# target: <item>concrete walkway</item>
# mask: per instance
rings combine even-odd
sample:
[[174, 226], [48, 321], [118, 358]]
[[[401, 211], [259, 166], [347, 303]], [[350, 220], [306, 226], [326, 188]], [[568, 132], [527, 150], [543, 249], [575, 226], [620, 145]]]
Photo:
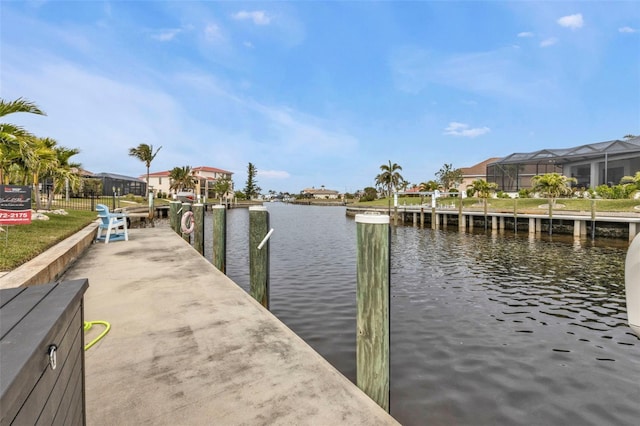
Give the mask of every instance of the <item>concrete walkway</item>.
[[[91, 425], [369, 425], [398, 424], [392, 418], [289, 329], [201, 256], [190, 246], [168, 228], [130, 229], [130, 241], [93, 244], [62, 279], [89, 278], [89, 288], [85, 296], [85, 321], [103, 320], [111, 322], [112, 329], [100, 342], [86, 352], [86, 389], [87, 423]], [[93, 337], [88, 333], [87, 342]]]

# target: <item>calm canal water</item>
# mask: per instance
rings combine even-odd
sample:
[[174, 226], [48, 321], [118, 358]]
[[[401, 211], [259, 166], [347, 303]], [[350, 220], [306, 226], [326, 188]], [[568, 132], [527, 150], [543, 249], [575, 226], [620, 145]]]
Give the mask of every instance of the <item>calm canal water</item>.
[[[391, 414], [404, 425], [493, 425], [498, 424], [637, 425], [640, 420], [640, 340], [627, 327], [624, 288], [625, 241], [612, 248], [590, 240], [575, 244], [572, 238], [534, 239], [527, 235], [470, 233], [403, 227], [392, 228], [391, 373]], [[351, 380], [355, 382], [355, 297], [356, 273], [355, 220], [345, 216], [345, 208], [299, 206], [269, 203], [270, 224], [275, 231], [271, 239], [271, 311]], [[227, 275], [248, 292], [248, 210], [228, 210]]]

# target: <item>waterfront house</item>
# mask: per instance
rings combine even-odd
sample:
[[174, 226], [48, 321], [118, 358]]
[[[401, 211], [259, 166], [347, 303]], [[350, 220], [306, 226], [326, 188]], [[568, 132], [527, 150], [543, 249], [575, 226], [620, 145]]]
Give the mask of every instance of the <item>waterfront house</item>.
[[499, 190], [513, 192], [532, 187], [531, 178], [536, 175], [555, 172], [577, 179], [577, 187], [594, 188], [603, 184], [612, 185], [619, 184], [622, 176], [632, 176], [640, 170], [640, 137], [631, 137], [620, 140], [616, 140], [587, 144], [565, 149], [545, 149], [528, 153], [514, 153], [487, 165], [486, 170], [486, 179], [497, 184]]
[[464, 193], [468, 187], [472, 186], [473, 181], [480, 179], [486, 179], [487, 175], [487, 165], [494, 163], [500, 160], [500, 157], [493, 157], [488, 159], [469, 167], [465, 167], [461, 168], [463, 178], [458, 188], [460, 192]]
[[326, 189], [322, 186], [319, 190], [313, 187], [304, 189], [300, 192], [303, 196], [316, 199], [336, 199], [340, 196], [339, 192], [334, 190]]
[[[232, 178], [233, 173], [222, 169], [206, 166], [199, 166], [191, 169], [192, 175], [195, 181], [196, 186], [193, 192], [196, 196], [199, 194], [201, 199], [212, 198], [232, 198], [234, 190]], [[164, 194], [173, 194], [176, 192], [171, 189], [170, 171], [161, 171], [149, 174], [149, 184], [155, 194], [161, 193]], [[231, 184], [229, 191], [225, 194], [216, 194], [214, 187], [217, 182], [222, 179], [230, 180]], [[146, 174], [140, 178], [146, 178]]]

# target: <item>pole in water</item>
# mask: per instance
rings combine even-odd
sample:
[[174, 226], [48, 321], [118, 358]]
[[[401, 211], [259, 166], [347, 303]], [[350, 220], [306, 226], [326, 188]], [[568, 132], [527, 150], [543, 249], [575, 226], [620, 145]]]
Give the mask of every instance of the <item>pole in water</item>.
[[518, 220], [517, 215], [517, 203], [518, 199], [516, 198], [514, 198], [514, 233], [517, 234], [517, 224]]
[[250, 295], [269, 310], [269, 242], [267, 241], [263, 247], [259, 248], [260, 243], [264, 240], [269, 231], [269, 215], [265, 206], [253, 206], [249, 208], [249, 252], [250, 274]]
[[390, 232], [390, 216], [378, 215], [358, 214], [355, 219], [357, 227], [357, 300], [357, 386], [385, 410], [389, 412], [390, 366]]
[[552, 235], [553, 217], [553, 204], [550, 198], [549, 201], [549, 232], [548, 232], [550, 236]]
[[591, 202], [591, 228], [592, 240], [596, 239], [595, 238], [595, 220], [596, 216], [595, 209], [595, 199], [592, 199]]
[[204, 240], [204, 205], [200, 203], [193, 204], [194, 231], [193, 234], [193, 244], [195, 249], [202, 255], [204, 255], [204, 249], [205, 245]]
[[170, 226], [173, 231], [179, 234], [181, 233], [180, 229], [181, 215], [181, 209], [182, 203], [179, 201], [171, 201], [169, 205], [170, 207], [169, 213], [170, 221]]
[[212, 218], [213, 240], [212, 260], [212, 264], [223, 273], [226, 273], [226, 209], [224, 205], [214, 205], [212, 208]]

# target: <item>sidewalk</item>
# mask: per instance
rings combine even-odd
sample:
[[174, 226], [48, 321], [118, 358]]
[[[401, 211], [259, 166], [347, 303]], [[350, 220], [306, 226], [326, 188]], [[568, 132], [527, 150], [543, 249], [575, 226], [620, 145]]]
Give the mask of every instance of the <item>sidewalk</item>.
[[130, 241], [93, 245], [61, 279], [89, 278], [89, 288], [85, 296], [85, 321], [104, 320], [111, 323], [112, 329], [101, 341], [86, 352], [86, 389], [87, 423], [91, 425], [241, 425], [374, 425], [397, 424], [392, 418], [289, 329], [201, 256], [169, 228], [130, 229]]

